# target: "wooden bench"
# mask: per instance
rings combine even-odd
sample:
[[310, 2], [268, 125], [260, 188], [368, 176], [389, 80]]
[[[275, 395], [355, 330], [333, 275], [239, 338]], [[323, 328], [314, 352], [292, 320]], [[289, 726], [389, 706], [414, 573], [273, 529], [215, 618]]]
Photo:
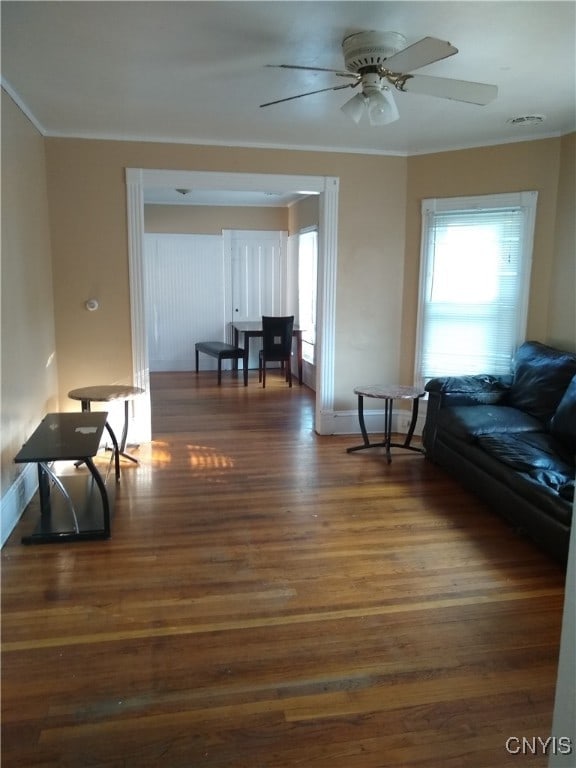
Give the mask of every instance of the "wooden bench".
[[238, 360], [243, 359], [244, 351], [242, 348], [222, 342], [216, 341], [208, 341], [204, 342], [197, 342], [195, 345], [195, 359], [196, 371], [198, 374], [199, 368], [199, 351], [217, 359], [218, 363], [218, 385], [221, 385], [221, 370], [222, 360]]

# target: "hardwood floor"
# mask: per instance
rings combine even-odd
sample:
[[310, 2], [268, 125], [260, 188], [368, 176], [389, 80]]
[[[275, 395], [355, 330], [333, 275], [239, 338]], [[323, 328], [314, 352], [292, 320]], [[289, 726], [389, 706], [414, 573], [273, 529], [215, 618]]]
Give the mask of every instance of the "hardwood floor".
[[307, 388], [289, 387], [271, 372], [264, 391], [253, 380], [247, 389], [227, 373], [217, 388], [215, 374], [153, 374], [153, 444], [139, 447], [140, 466], [123, 461], [111, 540], [25, 547], [19, 539], [35, 525], [39, 507], [33, 502], [2, 552], [3, 664], [2, 768], [157, 768], [293, 768], [492, 768], [548, 765], [543, 753], [519, 755], [506, 752], [508, 737], [546, 737], [550, 734], [565, 576], [559, 567], [420, 455], [396, 450], [388, 467], [379, 451], [346, 454], [358, 436], [319, 437], [312, 432], [313, 396]]

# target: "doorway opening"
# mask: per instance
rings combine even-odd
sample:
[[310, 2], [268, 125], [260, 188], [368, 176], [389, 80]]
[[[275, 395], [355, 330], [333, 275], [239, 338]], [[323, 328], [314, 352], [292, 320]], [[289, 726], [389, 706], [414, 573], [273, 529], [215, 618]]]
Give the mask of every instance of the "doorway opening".
[[131, 315], [133, 384], [145, 390], [145, 395], [135, 401], [133, 434], [140, 443], [151, 440], [150, 375], [149, 368], [144, 296], [144, 190], [151, 187], [165, 188], [169, 187], [229, 191], [259, 191], [279, 193], [319, 194], [318, 261], [317, 325], [316, 336], [316, 396], [314, 429], [319, 434], [327, 434], [331, 430], [334, 401], [335, 303], [336, 292], [338, 195], [339, 181], [337, 177], [157, 170], [128, 168], [126, 172]]

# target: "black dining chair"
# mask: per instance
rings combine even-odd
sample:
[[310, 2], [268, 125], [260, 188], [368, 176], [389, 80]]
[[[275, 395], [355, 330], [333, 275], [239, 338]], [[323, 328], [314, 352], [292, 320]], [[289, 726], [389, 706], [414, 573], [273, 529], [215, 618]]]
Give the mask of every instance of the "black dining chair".
[[294, 323], [294, 315], [291, 316], [262, 316], [262, 328], [263, 332], [262, 347], [259, 356], [259, 381], [266, 387], [266, 366], [268, 362], [281, 362], [286, 372], [286, 379], [292, 388], [291, 360], [293, 327]]

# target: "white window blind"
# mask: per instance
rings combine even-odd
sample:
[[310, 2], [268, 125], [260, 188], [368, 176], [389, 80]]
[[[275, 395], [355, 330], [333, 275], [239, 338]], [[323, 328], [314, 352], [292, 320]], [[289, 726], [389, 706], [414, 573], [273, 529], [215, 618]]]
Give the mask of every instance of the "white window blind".
[[536, 200], [536, 191], [513, 194], [422, 201], [422, 251], [416, 373], [417, 384], [436, 376], [483, 373], [500, 374], [509, 373], [512, 354], [524, 339]]
[[316, 327], [317, 268], [318, 254], [318, 234], [317, 229], [300, 232], [298, 243], [298, 314], [300, 327], [304, 329], [302, 335], [302, 358], [313, 365], [315, 361]]

